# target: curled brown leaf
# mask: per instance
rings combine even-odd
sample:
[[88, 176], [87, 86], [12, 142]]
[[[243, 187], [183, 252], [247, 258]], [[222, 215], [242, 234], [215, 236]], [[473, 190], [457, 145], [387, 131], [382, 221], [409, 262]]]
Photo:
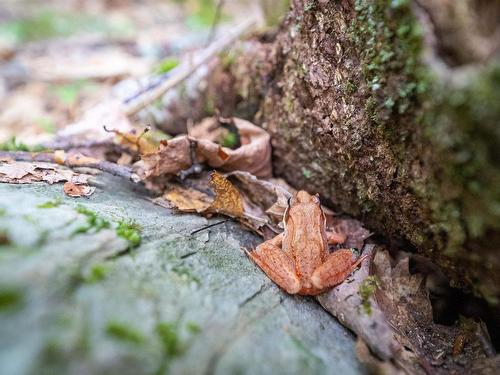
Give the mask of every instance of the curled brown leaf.
[[71, 182], [66, 182], [63, 186], [63, 190], [66, 195], [72, 197], [85, 197], [89, 196], [93, 194], [95, 190], [95, 187], [92, 187], [85, 184], [78, 184]]

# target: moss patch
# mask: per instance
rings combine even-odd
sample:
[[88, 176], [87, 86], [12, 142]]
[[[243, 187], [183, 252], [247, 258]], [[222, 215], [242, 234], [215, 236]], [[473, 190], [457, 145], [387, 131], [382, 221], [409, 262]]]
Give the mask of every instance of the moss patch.
[[7, 285], [0, 285], [0, 312], [3, 311], [13, 310], [19, 307], [23, 303], [24, 297], [22, 292], [18, 288]]
[[87, 224], [76, 229], [73, 233], [75, 234], [86, 233], [90, 231], [98, 232], [103, 229], [110, 227], [110, 222], [103, 218], [97, 215], [98, 214], [82, 205], [78, 205], [76, 209], [77, 212], [81, 214], [86, 216], [87, 220]]
[[0, 144], [0, 150], [3, 151], [17, 151], [36, 152], [40, 152], [45, 150], [45, 148], [41, 146], [29, 146], [24, 143], [20, 141], [14, 136], [8, 140], [3, 143]]
[[37, 208], [47, 209], [48, 208], [54, 208], [60, 206], [62, 203], [62, 199], [60, 198], [55, 198], [55, 199], [47, 201], [38, 205], [37, 204]]
[[136, 223], [132, 221], [126, 221], [122, 220], [117, 224], [116, 231], [117, 235], [127, 240], [131, 248], [134, 248], [140, 245], [141, 241], [141, 227]]
[[370, 297], [374, 294], [376, 290], [379, 286], [380, 282], [377, 276], [368, 276], [359, 286], [358, 294], [360, 295], [362, 301], [361, 304], [365, 313], [368, 315], [371, 315], [372, 311], [370, 300]]
[[103, 264], [97, 264], [93, 266], [92, 266], [89, 271], [87, 276], [83, 279], [87, 283], [96, 283], [103, 280], [107, 278], [108, 273], [110, 272], [111, 268], [109, 265]]
[[106, 327], [106, 334], [114, 339], [118, 341], [132, 344], [137, 345], [141, 345], [145, 340], [144, 335], [139, 331], [133, 328], [130, 323], [126, 323], [117, 321], [109, 321]]

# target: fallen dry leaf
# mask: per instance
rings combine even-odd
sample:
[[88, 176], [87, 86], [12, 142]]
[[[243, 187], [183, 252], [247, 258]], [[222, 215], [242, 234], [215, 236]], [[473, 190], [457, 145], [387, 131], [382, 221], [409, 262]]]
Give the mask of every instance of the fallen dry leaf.
[[65, 194], [71, 197], [87, 197], [93, 194], [96, 188], [83, 184], [76, 184], [72, 182], [66, 182], [63, 187], [63, 190]]
[[0, 182], [9, 183], [23, 184], [43, 181], [51, 184], [66, 181], [75, 181], [81, 183], [86, 183], [89, 176], [76, 173], [66, 167], [54, 164], [39, 162], [32, 163], [26, 162], [10, 161], [12, 162], [0, 162]]
[[147, 179], [151, 177], [158, 177], [164, 175], [174, 175], [181, 171], [190, 167], [193, 163], [191, 152], [191, 141], [185, 136], [181, 136], [167, 141], [161, 142], [157, 151], [152, 153], [142, 155], [140, 161], [135, 164], [137, 172], [142, 179]]
[[170, 189], [164, 193], [163, 198], [167, 200], [177, 209], [184, 212], [191, 212], [204, 213], [208, 210], [212, 203], [212, 199], [207, 195], [195, 189], [191, 188], [183, 188], [179, 186], [174, 186]]
[[240, 193], [224, 176], [217, 172], [213, 172], [211, 178], [211, 184], [215, 192], [215, 198], [209, 209], [211, 211], [227, 215], [233, 217], [240, 218], [244, 216], [243, 203]]
[[327, 225], [328, 229], [332, 231], [341, 235], [346, 235], [346, 240], [340, 246], [344, 248], [349, 248], [362, 249], [366, 239], [370, 236], [370, 232], [364, 227], [360, 221], [352, 219], [348, 217], [339, 217], [330, 215], [325, 213], [327, 220]]
[[247, 121], [235, 118], [234, 122], [239, 131], [242, 138], [247, 139], [247, 143], [233, 150], [206, 139], [199, 139], [188, 136], [180, 136], [171, 140], [161, 142], [157, 150], [141, 155], [141, 160], [134, 165], [137, 172], [143, 180], [168, 175], [175, 175], [196, 163], [207, 163], [210, 167], [219, 169], [223, 171], [232, 171], [241, 170], [246, 171], [258, 177], [268, 177], [272, 174], [270, 136], [266, 131]]
[[288, 205], [288, 200], [292, 195], [287, 189], [282, 186], [256, 177], [249, 172], [241, 171], [235, 171], [226, 174], [226, 176], [238, 189], [247, 199], [262, 210], [262, 216], [267, 215], [273, 224], [278, 227], [282, 221], [284, 213]]
[[[243, 145], [234, 150], [227, 147], [222, 147], [222, 151], [228, 156], [224, 159], [220, 157], [219, 152], [221, 146], [209, 140], [197, 139], [197, 154], [199, 158], [213, 168], [219, 168], [224, 171], [235, 171], [239, 170], [248, 172], [258, 177], [269, 177], [272, 175], [271, 154], [270, 135], [263, 129], [244, 119], [234, 118], [234, 123], [238, 130]], [[243, 142], [246, 138], [246, 143]]]
[[[384, 360], [390, 360], [394, 355], [395, 348], [392, 336], [393, 332], [386, 320], [382, 311], [376, 303], [373, 296], [368, 296], [364, 302], [362, 297], [359, 293], [360, 288], [364, 280], [369, 276], [370, 262], [364, 260], [358, 270], [351, 275], [346, 281], [327, 292], [317, 297], [321, 305], [334, 316], [338, 318], [341, 323], [356, 333], [370, 348], [378, 357]], [[366, 245], [362, 253], [372, 255], [374, 249], [374, 245]], [[364, 310], [363, 305], [370, 304], [370, 314]]]

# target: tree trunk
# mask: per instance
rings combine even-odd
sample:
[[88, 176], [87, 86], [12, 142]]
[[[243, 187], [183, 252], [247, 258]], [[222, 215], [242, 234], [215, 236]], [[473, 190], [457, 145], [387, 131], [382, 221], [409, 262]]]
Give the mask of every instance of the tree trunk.
[[500, 7], [496, 1], [429, 1], [381, 0], [305, 1], [295, 0], [276, 34], [263, 35], [248, 44], [235, 55], [222, 57], [219, 74], [211, 74], [208, 105], [254, 120], [272, 134], [275, 174], [284, 177], [296, 187], [318, 193], [336, 209], [362, 219], [370, 228], [407, 250], [415, 250], [428, 256], [445, 270], [456, 286], [467, 287], [496, 305], [500, 294], [500, 258], [497, 253], [500, 236], [500, 127], [500, 65], [495, 53], [499, 50]]

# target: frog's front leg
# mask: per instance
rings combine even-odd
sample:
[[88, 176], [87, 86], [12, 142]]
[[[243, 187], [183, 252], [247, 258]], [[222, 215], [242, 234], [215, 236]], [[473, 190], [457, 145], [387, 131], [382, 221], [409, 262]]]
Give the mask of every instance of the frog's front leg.
[[340, 249], [330, 254], [324, 263], [317, 267], [311, 276], [311, 280], [313, 284], [317, 289], [322, 290], [342, 283], [351, 273], [368, 255], [365, 255], [354, 261], [352, 251], [348, 249]]
[[282, 233], [274, 238], [265, 242], [260, 245], [253, 251], [247, 253], [250, 258], [267, 274], [267, 276], [279, 286], [290, 294], [295, 294], [299, 292], [301, 288], [300, 281], [295, 272], [295, 266], [293, 261], [287, 254], [282, 251], [281, 246], [283, 235]]

